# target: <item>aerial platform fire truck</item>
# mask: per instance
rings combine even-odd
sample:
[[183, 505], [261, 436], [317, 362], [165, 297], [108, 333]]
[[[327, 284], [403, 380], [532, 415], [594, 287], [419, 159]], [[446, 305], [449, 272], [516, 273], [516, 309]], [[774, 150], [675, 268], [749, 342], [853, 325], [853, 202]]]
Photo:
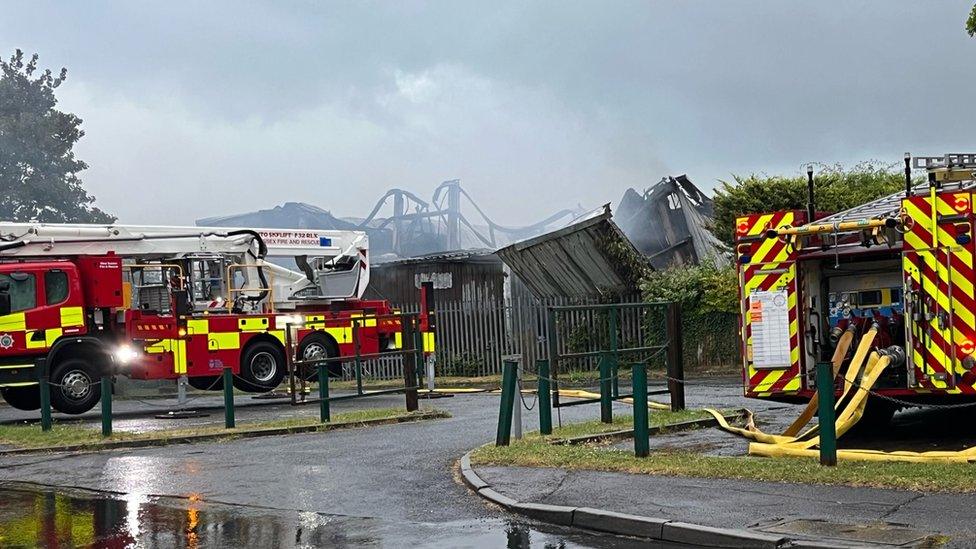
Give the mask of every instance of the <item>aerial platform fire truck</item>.
[[[52, 407], [64, 413], [77, 414], [91, 409], [101, 399], [99, 379], [106, 374], [148, 380], [185, 378], [189, 385], [199, 389], [220, 389], [224, 367], [233, 370], [235, 387], [246, 392], [267, 392], [279, 385], [286, 374], [286, 340], [296, 343], [295, 355], [302, 359], [348, 356], [357, 350], [364, 355], [400, 347], [402, 323], [385, 301], [361, 299], [369, 281], [368, 238], [363, 232], [345, 231], [26, 223], [0, 223], [0, 393], [12, 407], [39, 409], [39, 371], [49, 375]], [[423, 289], [418, 323], [426, 351], [433, 351], [431, 324]], [[272, 263], [270, 257], [294, 260], [297, 271]], [[341, 371], [341, 363], [331, 362], [330, 373]], [[286, 329], [293, 329], [294, 339], [286, 337]], [[314, 371], [298, 372], [311, 378]]]
[[[736, 219], [734, 251], [739, 275], [744, 390], [747, 397], [793, 402], [809, 400], [815, 392], [815, 364], [837, 358], [835, 369], [852, 360], [853, 345], [842, 347], [839, 358], [834, 354], [841, 340], [856, 341], [871, 330], [871, 348], [895, 357], [874, 385], [864, 417], [872, 422], [886, 421], [903, 403], [954, 402], [976, 399], [976, 300], [974, 294], [973, 192], [976, 188], [976, 154], [949, 154], [939, 157], [913, 157], [905, 155], [905, 190], [843, 212], [827, 215], [816, 212], [813, 171], [808, 168], [808, 203], [805, 211], [784, 211], [743, 216]], [[928, 181], [914, 186], [912, 169], [924, 170]]]

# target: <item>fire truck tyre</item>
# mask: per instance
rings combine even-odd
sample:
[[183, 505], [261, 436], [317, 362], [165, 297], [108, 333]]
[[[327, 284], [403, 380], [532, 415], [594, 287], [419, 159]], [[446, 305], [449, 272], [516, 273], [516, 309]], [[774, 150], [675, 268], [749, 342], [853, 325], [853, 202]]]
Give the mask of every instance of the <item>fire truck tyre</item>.
[[898, 407], [892, 403], [872, 398], [867, 401], [862, 417], [851, 429], [850, 433], [856, 436], [875, 434], [878, 430], [882, 430], [887, 428], [898, 408]]
[[[320, 357], [330, 358], [339, 356], [339, 351], [335, 342], [329, 337], [320, 333], [312, 333], [303, 339], [299, 346], [298, 355], [303, 360], [311, 360]], [[337, 361], [327, 363], [329, 376], [335, 378], [341, 377], [342, 371], [342, 363]], [[317, 368], [313, 365], [304, 365], [302, 371], [307, 381], [313, 381], [317, 380]]]
[[40, 409], [40, 397], [38, 385], [32, 385], [23, 387], [10, 387], [0, 388], [0, 394], [3, 398], [10, 406], [19, 410], [23, 410], [30, 411]]
[[234, 377], [234, 386], [240, 390], [248, 392], [267, 392], [272, 390], [280, 384], [286, 373], [286, 358], [284, 352], [280, 347], [265, 341], [259, 341], [249, 346], [243, 353], [240, 370], [240, 375]]
[[188, 377], [188, 384], [195, 389], [200, 390], [206, 390], [219, 391], [223, 389], [223, 381], [222, 376], [195, 376], [191, 377]]
[[50, 390], [52, 407], [57, 411], [68, 414], [81, 414], [90, 410], [99, 402], [101, 396], [100, 375], [96, 367], [86, 360], [79, 358], [72, 358], [59, 363], [54, 369], [50, 378], [51, 385]]

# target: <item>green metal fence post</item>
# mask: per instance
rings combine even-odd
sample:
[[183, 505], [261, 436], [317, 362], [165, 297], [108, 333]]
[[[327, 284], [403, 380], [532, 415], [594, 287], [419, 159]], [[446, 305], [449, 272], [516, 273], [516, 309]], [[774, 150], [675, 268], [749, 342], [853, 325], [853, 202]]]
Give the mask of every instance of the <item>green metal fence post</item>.
[[632, 367], [632, 384], [635, 457], [647, 457], [649, 453], [649, 436], [647, 390], [647, 380], [646, 365], [642, 363], [635, 363]]
[[505, 360], [503, 364], [502, 387], [496, 438], [496, 446], [508, 446], [510, 442], [512, 425], [513, 409], [515, 402], [516, 380], [516, 361]]
[[618, 331], [618, 309], [612, 306], [609, 313], [609, 332], [611, 357], [612, 387], [612, 392], [613, 398], [619, 398], [619, 358], [618, 351], [619, 347], [617, 331]]
[[536, 363], [538, 375], [538, 383], [537, 387], [538, 393], [539, 419], [541, 434], [546, 435], [552, 434], [552, 417], [551, 388], [549, 374], [549, 360], [537, 360]]
[[40, 369], [39, 382], [41, 421], [42, 431], [50, 431], [52, 428], [52, 423], [50, 395], [49, 377], [46, 360], [42, 358], [37, 362]]
[[325, 423], [331, 421], [329, 395], [329, 381], [328, 366], [324, 361], [317, 364], [318, 374], [320, 406], [320, 422]]
[[111, 377], [107, 376], [103, 376], [100, 381], [101, 397], [101, 415], [102, 433], [103, 437], [108, 437], [112, 435], [112, 384]]
[[683, 351], [682, 318], [680, 304], [671, 302], [667, 306], [667, 318], [666, 322], [667, 340], [667, 367], [668, 385], [672, 411], [680, 411], [685, 409], [683, 361]]
[[834, 376], [831, 362], [819, 362], [816, 367], [817, 383], [819, 428], [820, 440], [820, 464], [826, 466], [835, 466], [837, 462], [837, 446], [834, 404]]
[[612, 419], [611, 372], [611, 365], [606, 353], [600, 357], [599, 364], [599, 370], [600, 380], [599, 384], [600, 390], [600, 406], [601, 422], [606, 423], [612, 423]]
[[234, 396], [233, 393], [233, 375], [230, 367], [223, 368], [223, 385], [225, 416], [225, 428], [235, 428]]

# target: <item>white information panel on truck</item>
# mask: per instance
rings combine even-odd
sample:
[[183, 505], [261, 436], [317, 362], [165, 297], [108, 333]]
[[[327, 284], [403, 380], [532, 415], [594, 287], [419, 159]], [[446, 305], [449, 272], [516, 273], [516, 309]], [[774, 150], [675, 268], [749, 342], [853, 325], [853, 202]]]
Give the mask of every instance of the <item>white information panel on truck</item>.
[[788, 294], [786, 288], [777, 290], [755, 291], [750, 294], [750, 307], [749, 312], [752, 340], [752, 359], [754, 368], [786, 368], [791, 365]]

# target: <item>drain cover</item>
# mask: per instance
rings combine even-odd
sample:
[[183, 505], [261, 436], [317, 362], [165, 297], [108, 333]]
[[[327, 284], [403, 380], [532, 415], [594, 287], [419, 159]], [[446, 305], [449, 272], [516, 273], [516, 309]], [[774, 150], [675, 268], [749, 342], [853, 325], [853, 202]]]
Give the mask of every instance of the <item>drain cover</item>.
[[874, 522], [863, 524], [847, 524], [814, 519], [794, 519], [760, 529], [766, 532], [810, 537], [820, 539], [830, 539], [854, 542], [894, 545], [904, 545], [919, 541], [925, 538], [928, 534], [897, 524], [881, 522]]

